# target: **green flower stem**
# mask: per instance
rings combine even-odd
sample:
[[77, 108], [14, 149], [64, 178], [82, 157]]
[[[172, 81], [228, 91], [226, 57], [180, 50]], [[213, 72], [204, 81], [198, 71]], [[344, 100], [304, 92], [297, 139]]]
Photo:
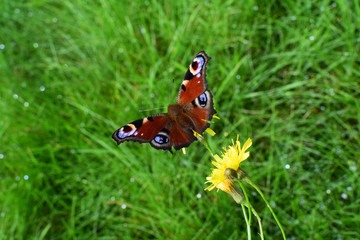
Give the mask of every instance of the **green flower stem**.
[[255, 209], [251, 206], [252, 213], [255, 215], [258, 221], [260, 233], [261, 240], [264, 240], [263, 232], [262, 227], [261, 219]]
[[204, 144], [209, 151], [212, 155], [213, 157], [215, 155], [213, 151], [207, 142], [205, 143], [207, 144]]
[[247, 226], [247, 230], [248, 240], [251, 240], [251, 231], [250, 224], [248, 220], [248, 219], [244, 205], [245, 204], [241, 204], [241, 205], [243, 212], [245, 220]]
[[272, 214], [280, 229], [282, 233], [283, 239], [286, 240], [286, 237], [283, 229], [282, 226], [273, 210], [268, 202], [264, 196], [261, 190], [253, 183], [249, 177], [244, 177], [246, 178], [241, 179], [250, 185], [254, 188], [256, 189], [256, 190], [260, 195], [266, 204]]
[[[251, 206], [250, 202], [248, 198], [247, 192], [246, 192], [244, 187], [242, 183], [240, 183], [242, 182], [238, 180], [238, 182], [241, 188], [246, 200], [246, 204], [247, 206]], [[248, 207], [249, 221], [250, 226], [251, 224], [251, 207]]]
[[[250, 217], [248, 218], [251, 218], [251, 211], [257, 219], [258, 221], [259, 226], [260, 234], [261, 239], [264, 240], [263, 231], [262, 226], [261, 219], [255, 209], [253, 208], [248, 199], [247, 194], [243, 185], [239, 179], [238, 182], [240, 186], [241, 187], [247, 202], [247, 206], [249, 210], [249, 213]], [[250, 223], [251, 225], [251, 221], [249, 221]]]

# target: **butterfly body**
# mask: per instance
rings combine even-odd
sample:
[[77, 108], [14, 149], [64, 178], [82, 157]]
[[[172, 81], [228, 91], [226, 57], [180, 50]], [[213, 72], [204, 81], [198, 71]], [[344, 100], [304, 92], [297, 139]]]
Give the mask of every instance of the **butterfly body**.
[[190, 65], [186, 73], [178, 94], [177, 103], [173, 105], [168, 105], [168, 113], [162, 113], [143, 118], [129, 123], [115, 131], [112, 137], [119, 144], [125, 141], [134, 141], [142, 143], [149, 142], [154, 148], [172, 151], [172, 147], [177, 150], [188, 146], [196, 139], [193, 134], [193, 130], [201, 134], [210, 126], [209, 121], [211, 121], [213, 116], [216, 112], [213, 106], [213, 98], [211, 92], [206, 87], [207, 83], [206, 78], [206, 64], [210, 59], [203, 50], [196, 55], [196, 56]]

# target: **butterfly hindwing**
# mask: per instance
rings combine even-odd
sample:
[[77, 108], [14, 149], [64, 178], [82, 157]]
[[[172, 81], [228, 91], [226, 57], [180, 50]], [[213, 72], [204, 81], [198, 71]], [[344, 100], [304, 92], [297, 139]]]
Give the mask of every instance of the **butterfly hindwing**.
[[210, 126], [210, 121], [212, 120], [213, 116], [216, 112], [213, 105], [213, 97], [211, 93], [207, 88], [203, 93], [186, 106], [185, 105], [185, 109], [187, 109], [187, 114], [192, 120], [195, 126], [195, 131], [201, 134]]
[[183, 81], [180, 87], [178, 95], [177, 103], [181, 105], [185, 105], [191, 102], [196, 98], [202, 94], [206, 89], [207, 84], [206, 75], [206, 66], [208, 62], [211, 58], [204, 52], [206, 51], [200, 51], [195, 57], [189, 67], [186, 73]]

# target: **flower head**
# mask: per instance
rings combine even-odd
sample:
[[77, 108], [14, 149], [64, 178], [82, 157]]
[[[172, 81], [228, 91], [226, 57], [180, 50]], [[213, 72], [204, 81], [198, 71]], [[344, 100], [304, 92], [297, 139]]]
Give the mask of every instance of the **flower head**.
[[228, 193], [231, 194], [235, 201], [239, 203], [242, 199], [242, 195], [239, 190], [236, 189], [233, 182], [233, 178], [229, 177], [229, 169], [232, 173], [231, 169], [237, 172], [239, 168], [240, 163], [245, 160], [249, 157], [250, 153], [245, 151], [253, 144], [250, 138], [247, 140], [242, 148], [240, 142], [237, 137], [236, 142], [232, 145], [228, 147], [229, 148], [224, 147], [224, 151], [221, 155], [221, 157], [217, 155], [213, 155], [216, 161], [212, 161], [212, 163], [216, 168], [212, 170], [212, 172], [208, 178], [206, 183], [211, 183], [211, 185], [204, 190], [210, 191], [216, 188]]

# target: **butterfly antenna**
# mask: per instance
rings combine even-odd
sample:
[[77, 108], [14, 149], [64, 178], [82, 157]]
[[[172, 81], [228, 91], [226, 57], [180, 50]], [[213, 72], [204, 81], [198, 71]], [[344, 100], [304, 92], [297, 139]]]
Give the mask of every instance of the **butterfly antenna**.
[[168, 107], [157, 107], [159, 108], [155, 108], [149, 109], [139, 110], [139, 112], [144, 112], [149, 111], [163, 109]]
[[[149, 109], [139, 110], [139, 112], [144, 112], [149, 111], [163, 109], [168, 107], [157, 107], [159, 108], [155, 108]], [[174, 84], [175, 80], [173, 78], [172, 82], [171, 93], [169, 97], [169, 102], [170, 104], [173, 94], [174, 90], [173, 92]]]

